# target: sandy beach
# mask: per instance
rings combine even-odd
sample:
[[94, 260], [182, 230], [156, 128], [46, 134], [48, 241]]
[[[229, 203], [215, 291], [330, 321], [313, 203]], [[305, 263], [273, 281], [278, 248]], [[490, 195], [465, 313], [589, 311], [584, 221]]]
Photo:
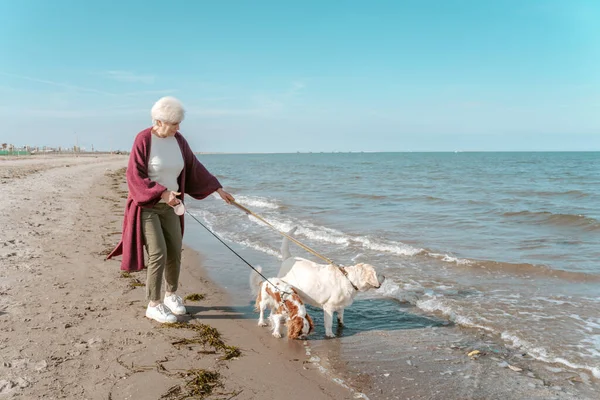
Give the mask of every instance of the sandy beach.
[[[0, 398], [47, 399], [169, 399], [186, 398], [202, 386], [188, 384], [202, 369], [208, 382], [202, 390], [211, 391], [210, 399], [398, 399], [590, 399], [597, 397], [597, 384], [571, 374], [557, 377], [538, 363], [511, 354], [509, 369], [505, 351], [491, 352], [486, 338], [456, 346], [464, 337], [456, 326], [386, 333], [397, 351], [405, 351], [410, 362], [395, 369], [402, 374], [389, 378], [407, 382], [401, 393], [385, 391], [386, 383], [376, 382], [377, 378], [360, 376], [360, 368], [348, 368], [345, 376], [333, 376], [310, 357], [309, 346], [324, 352], [339, 342], [318, 337], [305, 342], [271, 338], [267, 329], [256, 328], [256, 320], [237, 310], [226, 291], [208, 278], [203, 255], [188, 248], [184, 248], [180, 295], [198, 293], [205, 296], [203, 300], [187, 303], [189, 314], [180, 320], [190, 326], [215, 328], [220, 334], [220, 339], [203, 346], [198, 332], [187, 328], [164, 327], [144, 317], [144, 271], [124, 277], [119, 269], [119, 260], [104, 260], [106, 254], [119, 239], [126, 188], [123, 173], [127, 160], [126, 156], [2, 158], [0, 162]], [[229, 345], [239, 349], [241, 354], [228, 359]], [[468, 356], [478, 345], [481, 353]]]
[[118, 261], [104, 261], [104, 254], [119, 238], [124, 199], [124, 181], [121, 173], [116, 184], [113, 173], [126, 166], [126, 158], [121, 156], [69, 158], [65, 157], [1, 161], [0, 222], [0, 395], [5, 398], [48, 399], [158, 399], [186, 382], [185, 371], [199, 368], [219, 372], [223, 386], [214, 388], [213, 398], [310, 398], [314, 399], [351, 398], [348, 391], [328, 380], [306, 363], [303, 343], [272, 339], [266, 332], [248, 333], [254, 321], [237, 319], [223, 291], [205, 279], [199, 255], [185, 249], [181, 293], [202, 293], [207, 297], [199, 303], [188, 303], [191, 316], [218, 329], [227, 345], [240, 347], [242, 357], [222, 362], [222, 352], [212, 353], [211, 346], [171, 344], [183, 338], [193, 338], [193, 332], [184, 329], [164, 328], [144, 317], [145, 302], [143, 288], [132, 283], [145, 280], [142, 272], [127, 278], [121, 277]]

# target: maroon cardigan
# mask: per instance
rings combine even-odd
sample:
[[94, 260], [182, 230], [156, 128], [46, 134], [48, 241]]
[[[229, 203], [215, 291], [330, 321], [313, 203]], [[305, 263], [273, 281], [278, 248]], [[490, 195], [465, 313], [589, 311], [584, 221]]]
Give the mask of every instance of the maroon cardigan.
[[[151, 145], [151, 127], [140, 132], [135, 138], [128, 164], [126, 175], [129, 192], [126, 203], [121, 240], [114, 250], [106, 258], [122, 255], [121, 270], [128, 271], [138, 271], [144, 269], [143, 237], [141, 221], [141, 213], [143, 208], [151, 208], [160, 201], [161, 195], [167, 188], [149, 179], [148, 174], [148, 161]], [[180, 199], [183, 203], [185, 193], [196, 199], [201, 200], [222, 187], [218, 180], [201, 164], [182, 135], [178, 131], [175, 136], [181, 150], [184, 162], [184, 167], [178, 179]], [[184, 230], [184, 215], [180, 216], [182, 235]]]

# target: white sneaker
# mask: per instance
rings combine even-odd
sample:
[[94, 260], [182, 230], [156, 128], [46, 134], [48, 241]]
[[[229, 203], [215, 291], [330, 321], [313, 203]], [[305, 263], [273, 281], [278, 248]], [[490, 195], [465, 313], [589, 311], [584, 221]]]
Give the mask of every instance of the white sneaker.
[[174, 314], [178, 315], [182, 315], [186, 314], [186, 309], [184, 305], [183, 306], [183, 302], [182, 298], [175, 294], [171, 294], [170, 296], [165, 296], [164, 303], [172, 312]]
[[161, 303], [154, 307], [149, 305], [148, 306], [145, 314], [147, 318], [153, 319], [161, 323], [173, 323], [177, 322], [177, 318], [171, 311], [168, 307]]

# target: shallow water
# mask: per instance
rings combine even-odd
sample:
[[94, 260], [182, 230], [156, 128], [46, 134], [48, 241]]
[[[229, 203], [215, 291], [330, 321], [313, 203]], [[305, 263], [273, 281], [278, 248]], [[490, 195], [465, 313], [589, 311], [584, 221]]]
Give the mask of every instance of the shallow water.
[[[243, 204], [283, 231], [299, 226], [295, 237], [340, 264], [367, 262], [374, 265], [388, 277], [382, 289], [359, 295], [357, 303], [348, 311], [344, 336], [419, 326], [450, 323], [483, 329], [508, 345], [518, 347], [540, 360], [573, 368], [600, 378], [600, 197], [600, 153], [356, 153], [342, 154], [200, 155], [200, 159]], [[254, 264], [260, 264], [270, 276], [277, 275], [281, 237], [251, 217], [211, 196], [203, 201], [187, 201], [190, 211]], [[202, 243], [215, 243], [198, 249], [222, 260], [223, 265], [211, 273], [243, 301], [249, 301], [248, 267], [215, 240], [203, 235]], [[203, 228], [188, 218], [186, 240], [192, 246], [200, 240]], [[365, 306], [376, 300], [382, 311], [381, 317]], [[314, 258], [295, 245], [292, 254]], [[406, 313], [404, 307], [411, 306], [416, 312]]]

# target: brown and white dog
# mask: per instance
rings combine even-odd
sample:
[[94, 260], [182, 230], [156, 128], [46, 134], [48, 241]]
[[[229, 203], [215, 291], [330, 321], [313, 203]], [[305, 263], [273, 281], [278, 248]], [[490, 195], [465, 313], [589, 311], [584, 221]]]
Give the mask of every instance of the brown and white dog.
[[[269, 317], [273, 329], [272, 335], [277, 338], [282, 338], [282, 319], [286, 319], [287, 333], [288, 339], [303, 339], [314, 330], [314, 325], [311, 317], [307, 314], [305, 306], [295, 289], [278, 278], [269, 278], [270, 283], [266, 281], [261, 281], [261, 277], [256, 272], [252, 272], [250, 276], [250, 283], [253, 294], [256, 295], [255, 311], [259, 311], [260, 315], [258, 323], [259, 326], [267, 326], [264, 317], [264, 312], [268, 307], [271, 311]], [[262, 268], [257, 266], [257, 271], [261, 272]]]

